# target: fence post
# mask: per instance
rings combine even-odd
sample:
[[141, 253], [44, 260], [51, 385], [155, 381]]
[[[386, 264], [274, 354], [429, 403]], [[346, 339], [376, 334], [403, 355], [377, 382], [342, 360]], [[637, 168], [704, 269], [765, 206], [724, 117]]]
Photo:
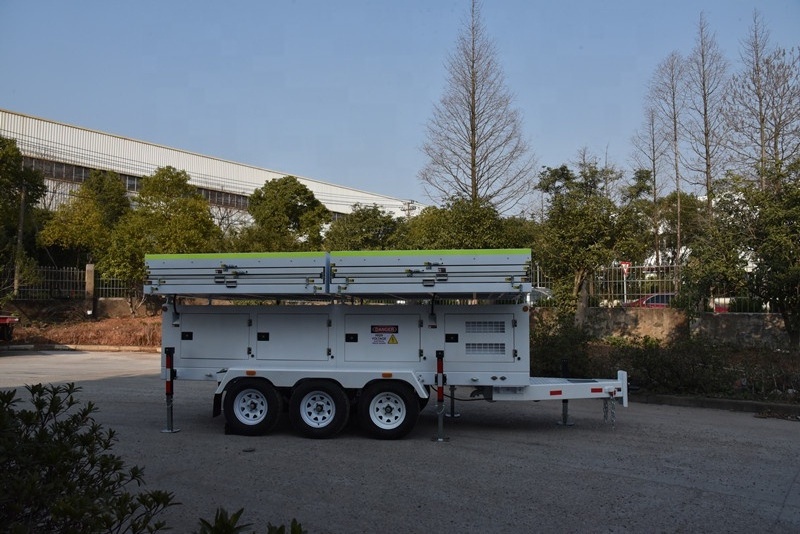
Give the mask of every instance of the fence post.
[[84, 298], [86, 310], [86, 314], [91, 318], [95, 318], [96, 305], [95, 307], [96, 300], [95, 283], [96, 279], [95, 272], [95, 268], [94, 264], [86, 264], [85, 273], [85, 293]]

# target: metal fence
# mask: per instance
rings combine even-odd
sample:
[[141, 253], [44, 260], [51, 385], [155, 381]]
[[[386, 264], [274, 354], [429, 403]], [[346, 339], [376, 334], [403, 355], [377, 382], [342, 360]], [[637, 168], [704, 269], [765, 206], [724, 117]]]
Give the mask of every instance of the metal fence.
[[[38, 267], [32, 271], [26, 272], [20, 285], [15, 299], [20, 300], [82, 299], [86, 298], [87, 285], [86, 280], [86, 270], [76, 268]], [[126, 298], [130, 296], [132, 289], [128, 283], [119, 279], [96, 276], [94, 283], [96, 296], [103, 298]], [[12, 293], [14, 285], [14, 267], [7, 267], [2, 270], [2, 287], [5, 293]]]
[[[626, 264], [617, 264], [598, 270], [589, 283], [590, 306], [610, 307], [635, 304], [637, 300], [656, 295], [673, 295], [678, 293], [680, 285], [678, 268], [674, 265], [652, 266], [630, 266]], [[38, 267], [34, 272], [29, 274], [20, 286], [17, 300], [76, 299], [86, 299], [86, 273], [85, 269], [69, 268]], [[709, 295], [709, 304], [714, 311], [768, 311], [768, 305], [749, 295], [723, 295]], [[141, 298], [141, 287], [131, 287], [129, 283], [119, 279], [103, 277], [96, 274], [94, 282], [95, 296], [101, 298]], [[532, 274], [532, 283], [538, 298], [545, 298], [552, 295], [553, 280], [537, 265]], [[7, 267], [2, 270], [3, 293], [10, 293], [13, 286], [13, 268]]]

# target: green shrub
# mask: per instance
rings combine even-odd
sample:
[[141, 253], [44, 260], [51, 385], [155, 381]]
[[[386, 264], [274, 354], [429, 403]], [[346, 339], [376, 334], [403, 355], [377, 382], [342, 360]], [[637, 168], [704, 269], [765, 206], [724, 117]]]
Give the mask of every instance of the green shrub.
[[564, 364], [568, 368], [567, 372], [568, 376], [577, 377], [586, 376], [589, 371], [589, 361], [587, 348], [590, 338], [586, 332], [568, 319], [555, 317], [546, 319], [544, 315], [539, 314], [531, 331], [531, 354], [530, 371], [532, 376], [562, 376], [562, 371]]
[[0, 532], [127, 533], [156, 532], [165, 528], [165, 523], [155, 519], [165, 508], [175, 505], [173, 493], [158, 490], [132, 493], [125, 488], [143, 485], [143, 470], [136, 466], [128, 468], [120, 458], [109, 452], [116, 440], [115, 432], [105, 429], [94, 420], [95, 406], [91, 403], [82, 406], [74, 397], [81, 389], [73, 385], [27, 385], [32, 409], [20, 409], [15, 390], [0, 392], [0, 471], [3, 480], [0, 491]]
[[[239, 534], [244, 532], [252, 524], [239, 525], [239, 520], [244, 511], [243, 507], [230, 516], [226, 509], [220, 507], [217, 509], [213, 523], [204, 519], [200, 519], [200, 529], [197, 534]], [[267, 534], [287, 534], [285, 525], [275, 526], [268, 522], [267, 529]], [[289, 534], [306, 534], [301, 525], [293, 518], [290, 528]]]

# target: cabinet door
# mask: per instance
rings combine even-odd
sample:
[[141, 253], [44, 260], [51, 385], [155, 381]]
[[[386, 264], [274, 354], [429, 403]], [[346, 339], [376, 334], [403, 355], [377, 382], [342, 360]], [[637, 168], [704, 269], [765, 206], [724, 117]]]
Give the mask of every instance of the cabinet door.
[[269, 314], [259, 314], [257, 318], [256, 347], [256, 358], [263, 360], [323, 361], [329, 359], [329, 314], [299, 314], [271, 313]]
[[181, 315], [181, 359], [217, 359], [232, 360], [248, 358], [249, 336], [249, 314], [198, 314], [186, 313]]
[[415, 314], [350, 314], [345, 316], [345, 339], [344, 348], [346, 361], [369, 361], [382, 362], [419, 361], [420, 337], [419, 315]]

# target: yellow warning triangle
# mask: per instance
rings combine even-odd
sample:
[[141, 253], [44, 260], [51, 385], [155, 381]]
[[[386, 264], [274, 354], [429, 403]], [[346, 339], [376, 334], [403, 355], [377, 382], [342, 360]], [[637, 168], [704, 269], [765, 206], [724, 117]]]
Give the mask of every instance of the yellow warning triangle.
[[394, 334], [392, 334], [389, 339], [388, 342], [388, 344], [398, 344], [397, 338], [396, 338]]

